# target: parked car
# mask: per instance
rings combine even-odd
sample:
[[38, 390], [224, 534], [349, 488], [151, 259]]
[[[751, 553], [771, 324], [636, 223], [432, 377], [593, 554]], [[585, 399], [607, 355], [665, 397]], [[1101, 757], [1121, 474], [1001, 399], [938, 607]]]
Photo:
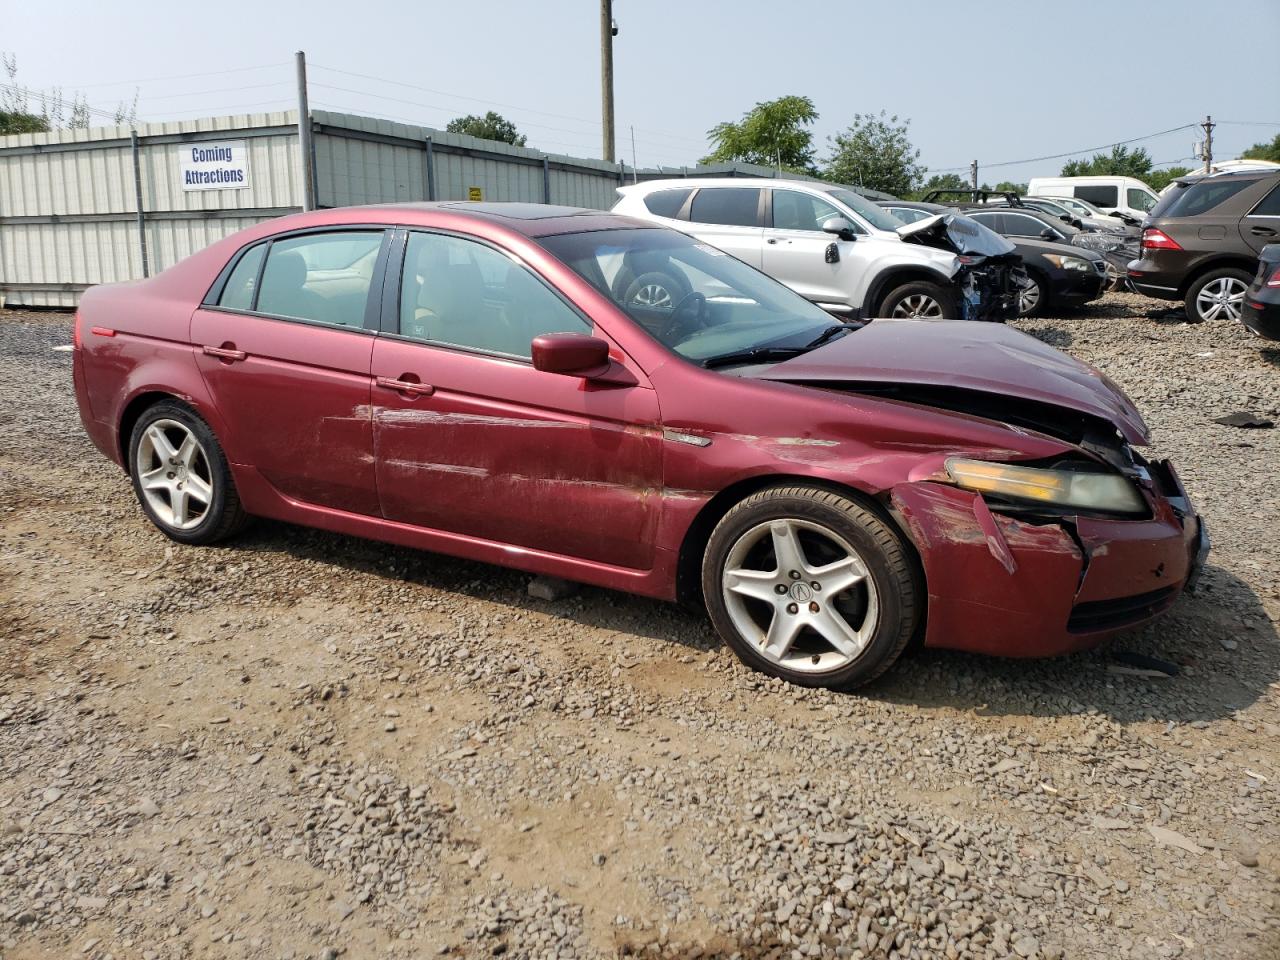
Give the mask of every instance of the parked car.
[[1116, 221], [1124, 227], [1140, 228], [1142, 219], [1120, 211], [1105, 212], [1087, 201], [1076, 197], [1053, 196], [1037, 198], [1041, 200], [1048, 200], [1061, 204], [1074, 212], [1081, 218], [1089, 218], [1103, 222], [1107, 222], [1107, 218]]
[[1126, 233], [1128, 229], [1120, 220], [1111, 218], [1101, 219], [1083, 218], [1058, 201], [1043, 198], [1025, 197], [1010, 191], [994, 191], [982, 189], [937, 189], [926, 194], [922, 201], [940, 203], [948, 206], [961, 208], [976, 207], [1000, 207], [1034, 211], [1055, 217], [1078, 230], [1089, 232]]
[[1059, 197], [1063, 196], [1076, 197], [1089, 202], [1106, 213], [1120, 212], [1140, 221], [1153, 209], [1159, 198], [1142, 180], [1123, 176], [1097, 175], [1098, 176], [1032, 178], [1028, 183], [1027, 196]]
[[[1082, 305], [1099, 297], [1105, 288], [1108, 276], [1106, 258], [1091, 250], [1028, 236], [1012, 236], [1007, 238], [1011, 241], [1022, 260], [1028, 279], [1019, 294], [1019, 316], [1028, 317], [1044, 313], [1050, 307], [1073, 307]], [[882, 201], [880, 205], [900, 220], [909, 223], [934, 215], [953, 213], [948, 207], [937, 204], [901, 201]], [[982, 229], [989, 229], [978, 221], [972, 221]]]
[[1245, 327], [1259, 336], [1272, 340], [1280, 340], [1280, 244], [1269, 244], [1262, 248], [1256, 275], [1244, 298], [1241, 320]]
[[1176, 188], [1164, 196], [1143, 227], [1140, 256], [1128, 265], [1128, 280], [1140, 293], [1168, 300], [1182, 300], [1189, 322], [1220, 319], [1240, 321], [1243, 301], [1256, 269], [1256, 260], [1264, 245], [1280, 240], [1280, 170], [1183, 177], [1174, 181]]
[[1012, 208], [983, 207], [963, 208], [965, 215], [981, 223], [1000, 235], [1012, 240], [1024, 237], [1065, 244], [1099, 253], [1107, 262], [1107, 277], [1113, 282], [1123, 281], [1128, 264], [1138, 252], [1138, 243], [1136, 238], [1110, 232], [1084, 231], [1073, 227], [1050, 214], [1024, 207]]
[[[725, 642], [751, 667], [802, 685], [843, 686], [869, 681], [890, 666], [918, 631], [926, 645], [1035, 657], [1085, 648], [1166, 610], [1195, 579], [1208, 547], [1202, 525], [1171, 464], [1142, 457], [1149, 429], [1119, 388], [1096, 370], [1005, 325], [916, 322], [844, 324], [779, 283], [705, 242], [628, 217], [545, 205], [448, 202], [324, 209], [258, 224], [218, 242], [146, 281], [89, 288], [74, 323], [74, 386], [82, 423], [98, 450], [127, 471], [144, 514], [170, 539], [193, 546], [225, 539], [256, 515], [705, 607]], [[617, 273], [659, 263], [690, 287], [677, 303], [662, 306], [618, 295]]]
[[[789, 180], [713, 178], [658, 180], [619, 188], [614, 211], [677, 229], [742, 259], [833, 313], [854, 318], [892, 317], [897, 318], [1003, 320], [1016, 316], [1017, 260], [1012, 247], [995, 237], [976, 238], [947, 230], [944, 223], [924, 222], [906, 227], [866, 198], [836, 185]], [[669, 290], [651, 270], [642, 282], [636, 278], [636, 295], [678, 298], [689, 292], [682, 283]]]

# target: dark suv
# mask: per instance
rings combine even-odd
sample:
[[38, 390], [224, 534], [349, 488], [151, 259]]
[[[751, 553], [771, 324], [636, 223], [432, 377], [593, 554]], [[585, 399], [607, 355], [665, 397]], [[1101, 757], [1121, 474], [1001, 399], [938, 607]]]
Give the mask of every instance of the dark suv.
[[1189, 322], [1221, 319], [1239, 321], [1245, 293], [1254, 275], [1261, 247], [1280, 240], [1280, 171], [1269, 170], [1179, 178], [1153, 209], [1144, 224], [1139, 257], [1128, 265], [1127, 275], [1133, 287], [1143, 294], [1169, 300], [1183, 300]]

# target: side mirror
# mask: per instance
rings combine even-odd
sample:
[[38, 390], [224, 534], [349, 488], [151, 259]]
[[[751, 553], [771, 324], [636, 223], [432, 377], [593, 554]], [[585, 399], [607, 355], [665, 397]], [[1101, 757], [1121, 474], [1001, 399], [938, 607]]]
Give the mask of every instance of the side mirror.
[[1047, 227], [1038, 234], [1042, 239], [1049, 240], [1053, 240], [1057, 239], [1057, 234], [1050, 228]]
[[535, 369], [544, 372], [583, 377], [591, 377], [606, 372], [610, 366], [608, 342], [588, 334], [569, 333], [552, 333], [536, 336], [531, 343], [531, 357]]
[[845, 217], [831, 217], [822, 224], [822, 231], [837, 235], [839, 239], [847, 241], [855, 241], [857, 236], [852, 225]]

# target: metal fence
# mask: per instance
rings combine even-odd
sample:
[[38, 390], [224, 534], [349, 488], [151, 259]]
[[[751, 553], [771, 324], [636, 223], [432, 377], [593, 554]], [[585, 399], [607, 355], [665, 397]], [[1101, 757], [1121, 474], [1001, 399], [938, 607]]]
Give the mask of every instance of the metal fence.
[[[303, 193], [296, 112], [289, 111], [140, 125], [137, 129], [110, 127], [0, 137], [0, 305], [73, 307], [86, 286], [150, 276], [220, 238], [260, 221], [303, 209]], [[684, 176], [776, 177], [773, 169], [746, 164], [634, 171], [622, 164], [559, 155], [381, 119], [313, 110], [312, 163], [316, 206], [327, 207], [398, 201], [483, 199], [543, 202], [603, 209], [613, 206], [617, 186], [637, 180]], [[237, 188], [193, 188], [186, 178], [193, 149], [231, 141], [243, 148], [247, 184]]]

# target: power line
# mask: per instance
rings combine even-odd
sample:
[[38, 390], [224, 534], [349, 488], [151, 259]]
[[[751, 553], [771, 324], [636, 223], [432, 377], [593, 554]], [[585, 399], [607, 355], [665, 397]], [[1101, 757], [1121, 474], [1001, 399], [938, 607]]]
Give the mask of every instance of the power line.
[[139, 100], [147, 102], [159, 100], [174, 99], [209, 95], [282, 86], [288, 86], [287, 81], [282, 80], [268, 83], [248, 85], [244, 86], [166, 94], [156, 96], [146, 95], [148, 96], [139, 95]]
[[115, 86], [130, 86], [145, 83], [223, 75], [290, 66], [286, 63], [274, 63], [259, 66], [243, 67], [214, 71], [128, 80], [68, 85], [72, 88], [78, 90]]
[[[981, 164], [983, 170], [995, 167], [1005, 167], [1070, 157], [1155, 138], [1199, 126], [1191, 123], [1151, 134], [1092, 147], [1078, 149], [1062, 153], [1018, 160]], [[965, 171], [969, 170], [969, 165], [955, 167], [932, 169], [930, 173], [940, 173]]]

